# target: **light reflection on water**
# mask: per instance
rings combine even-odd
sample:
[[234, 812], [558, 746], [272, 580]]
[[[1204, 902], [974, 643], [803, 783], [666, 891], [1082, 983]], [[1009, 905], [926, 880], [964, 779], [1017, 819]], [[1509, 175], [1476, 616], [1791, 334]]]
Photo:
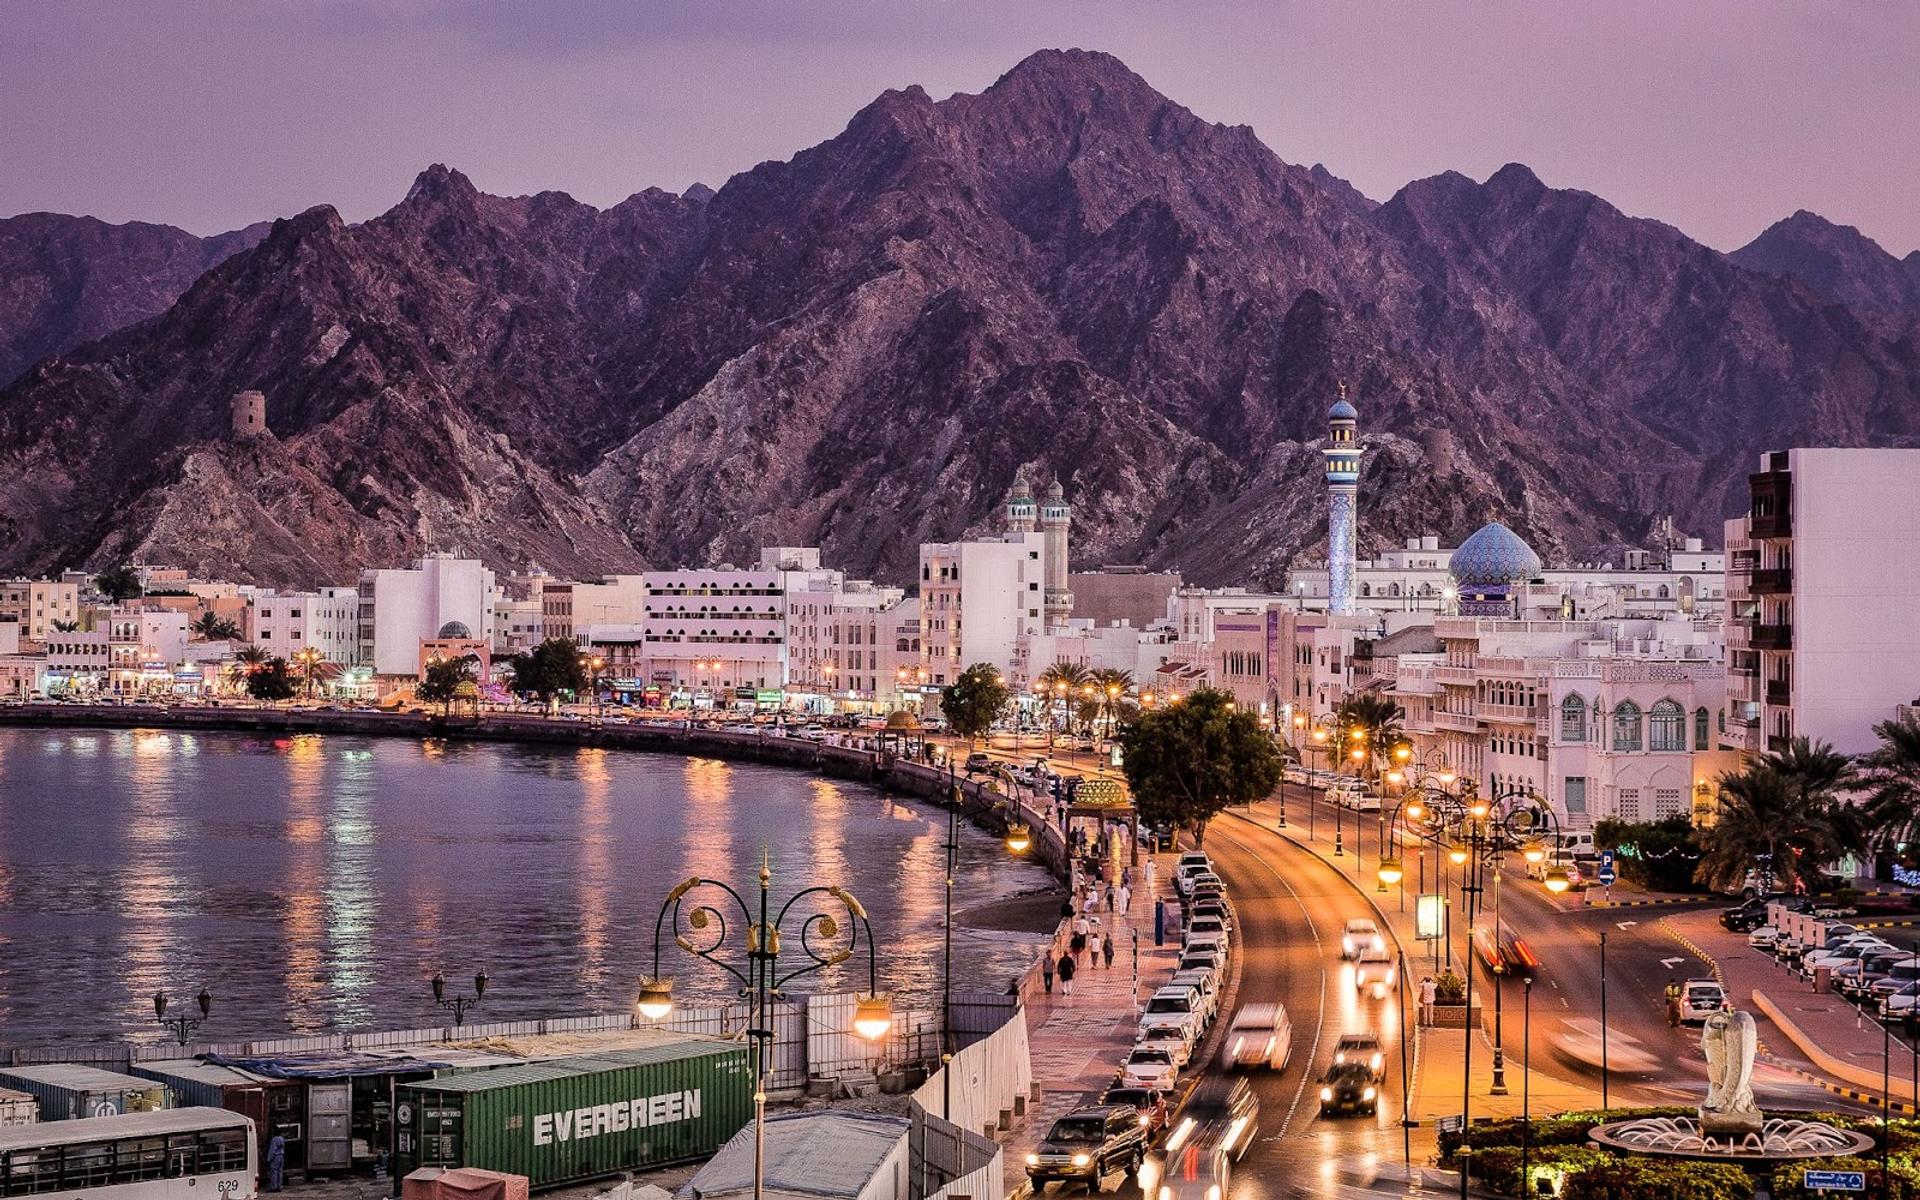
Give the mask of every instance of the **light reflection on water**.
[[[492, 979], [476, 1020], [620, 1008], [631, 1002], [634, 977], [650, 971], [654, 919], [665, 890], [690, 875], [728, 879], [752, 900], [762, 851], [772, 853], [775, 904], [809, 883], [844, 883], [866, 903], [880, 939], [882, 987], [925, 1005], [938, 987], [944, 818], [861, 785], [757, 765], [602, 750], [302, 736], [0, 730], [0, 1045], [150, 1035], [151, 993], [165, 988], [180, 1003], [206, 983], [217, 997], [207, 1037], [437, 1024], [426, 981], [438, 969], [460, 988], [482, 967]], [[958, 900], [963, 907], [1047, 884], [1039, 868], [1008, 860], [995, 839], [964, 829]], [[1027, 965], [1032, 939], [957, 934], [956, 979], [991, 988]], [[687, 996], [725, 994], [717, 973], [697, 974], [668, 940], [668, 958]], [[807, 986], [865, 987], [849, 963]]]

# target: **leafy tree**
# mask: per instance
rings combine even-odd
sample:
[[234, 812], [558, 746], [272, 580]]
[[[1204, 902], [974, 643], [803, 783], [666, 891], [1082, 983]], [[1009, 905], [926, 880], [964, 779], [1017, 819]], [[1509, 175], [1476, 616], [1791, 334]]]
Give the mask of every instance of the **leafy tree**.
[[577, 694], [589, 686], [589, 676], [577, 645], [568, 638], [554, 636], [529, 650], [515, 655], [507, 664], [512, 676], [512, 689], [516, 694], [535, 697], [543, 703], [551, 702], [557, 696], [567, 693]]
[[1863, 820], [1883, 848], [1911, 864], [1920, 849], [1920, 791], [1920, 721], [1907, 717], [1875, 725], [1874, 730], [1882, 745], [1858, 759], [1860, 785], [1866, 794]]
[[290, 699], [296, 694], [296, 687], [286, 660], [278, 657], [270, 657], [262, 664], [247, 674], [245, 686], [249, 695], [256, 700], [275, 702]]
[[233, 640], [239, 638], [241, 634], [240, 628], [235, 622], [212, 611], [203, 613], [191, 624], [190, 629], [193, 635], [204, 640]]
[[1598, 848], [1617, 850], [1617, 869], [1626, 880], [1662, 891], [1691, 891], [1695, 868], [1702, 855], [1694, 840], [1694, 830], [1689, 816], [1682, 814], [1647, 823], [1632, 823], [1609, 819], [1598, 822], [1593, 829]]
[[473, 680], [473, 666], [478, 660], [472, 654], [456, 658], [434, 658], [427, 663], [423, 679], [416, 688], [416, 696], [425, 702], [443, 704], [443, 709], [449, 711], [462, 683]]
[[1253, 802], [1268, 795], [1281, 779], [1282, 756], [1253, 713], [1236, 710], [1228, 692], [1202, 687], [1180, 702], [1145, 712], [1121, 727], [1118, 738], [1124, 754], [1124, 772], [1143, 822], [1191, 826], [1197, 842], [1203, 840], [1207, 821], [1228, 806]]
[[79, 630], [80, 624], [77, 620], [71, 621], [55, 620], [50, 624], [54, 630], [61, 632], [75, 632]]
[[96, 589], [116, 603], [142, 595], [143, 590], [138, 573], [131, 565], [124, 564], [107, 570], [95, 577]]
[[1742, 771], [1722, 776], [1719, 781], [1720, 801], [1716, 822], [1698, 835], [1704, 854], [1695, 871], [1696, 880], [1720, 891], [1739, 891], [1749, 870], [1771, 868], [1774, 886], [1786, 888], [1816, 880], [1821, 869], [1841, 856], [1843, 847], [1830, 801], [1808, 801], [1792, 779], [1758, 759]]
[[955, 733], [971, 740], [984, 735], [1008, 708], [1011, 700], [1011, 692], [997, 668], [988, 663], [978, 663], [967, 668], [954, 683], [948, 685], [941, 691], [941, 711]]

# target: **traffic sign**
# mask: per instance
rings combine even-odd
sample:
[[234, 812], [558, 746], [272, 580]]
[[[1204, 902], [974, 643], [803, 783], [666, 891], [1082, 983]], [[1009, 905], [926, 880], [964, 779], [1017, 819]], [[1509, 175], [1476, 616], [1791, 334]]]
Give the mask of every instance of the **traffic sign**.
[[1437, 1124], [1438, 1131], [1444, 1133], [1459, 1132], [1465, 1128], [1465, 1117], [1461, 1115], [1446, 1115], [1439, 1118]]
[[1820, 1170], [1808, 1169], [1803, 1172], [1802, 1186], [1809, 1190], [1865, 1192], [1865, 1172], [1854, 1171]]
[[1610, 849], [1601, 851], [1598, 879], [1603, 886], [1609, 887], [1616, 881], [1616, 874], [1614, 862], [1614, 851]]

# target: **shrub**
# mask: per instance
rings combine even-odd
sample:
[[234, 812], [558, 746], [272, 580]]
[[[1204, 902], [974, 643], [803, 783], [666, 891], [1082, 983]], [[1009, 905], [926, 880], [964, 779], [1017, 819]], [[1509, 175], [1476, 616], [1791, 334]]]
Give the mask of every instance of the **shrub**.
[[1436, 989], [1435, 998], [1437, 1003], [1446, 1004], [1464, 1004], [1466, 992], [1465, 980], [1460, 974], [1449, 969], [1441, 974], [1435, 981]]
[[[1605, 1165], [1612, 1158], [1607, 1152], [1581, 1145], [1533, 1146], [1524, 1156], [1529, 1173], [1536, 1181], [1544, 1178], [1558, 1180], [1577, 1173]], [[1522, 1146], [1502, 1145], [1476, 1152], [1472, 1157], [1470, 1180], [1475, 1186], [1515, 1196], [1527, 1195], [1520, 1178], [1523, 1155]]]
[[1699, 1163], [1649, 1158], [1610, 1158], [1567, 1176], [1561, 1195], [1568, 1200], [1709, 1200], [1754, 1200], [1754, 1181], [1741, 1167], [1715, 1163]]

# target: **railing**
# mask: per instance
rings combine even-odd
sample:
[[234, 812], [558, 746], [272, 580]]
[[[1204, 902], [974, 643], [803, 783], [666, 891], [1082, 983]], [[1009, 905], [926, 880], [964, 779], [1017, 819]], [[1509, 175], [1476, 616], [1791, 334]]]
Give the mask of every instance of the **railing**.
[[1474, 668], [1447, 664], [1437, 664], [1432, 669], [1433, 678], [1442, 684], [1473, 685], [1476, 681], [1476, 673]]
[[1792, 649], [1792, 626], [1788, 624], [1769, 625], [1765, 624], [1755, 624], [1750, 627], [1749, 644], [1757, 649], [1781, 651]]
[[1435, 728], [1468, 733], [1478, 733], [1481, 729], [1479, 720], [1476, 716], [1445, 711], [1437, 711], [1432, 715]]
[[1749, 589], [1752, 594], [1761, 595], [1775, 595], [1792, 593], [1792, 569], [1785, 567], [1780, 568], [1756, 569], [1750, 574]]
[[1792, 703], [1792, 691], [1790, 682], [1778, 680], [1768, 680], [1766, 684], [1765, 695], [1767, 705], [1779, 707], [1789, 707]]

